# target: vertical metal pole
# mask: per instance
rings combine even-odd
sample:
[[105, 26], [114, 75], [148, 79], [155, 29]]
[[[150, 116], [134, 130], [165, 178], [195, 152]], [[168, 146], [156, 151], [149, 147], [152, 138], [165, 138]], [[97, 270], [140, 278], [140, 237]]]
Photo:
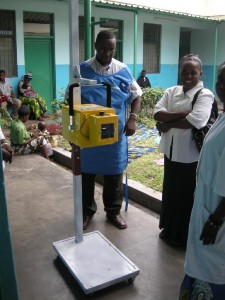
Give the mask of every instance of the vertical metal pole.
[[215, 29], [215, 33], [214, 48], [214, 59], [213, 74], [213, 85], [212, 89], [215, 94], [215, 86], [216, 80], [217, 64], [217, 58], [218, 42], [218, 23], [216, 20]]
[[91, 41], [91, 0], [85, 0], [84, 3], [84, 11], [85, 29], [85, 49], [85, 60], [91, 58], [91, 46], [92, 48]]
[[77, 147], [79, 146], [73, 144], [72, 147], [72, 154], [73, 174], [73, 180], [74, 200], [75, 198], [74, 205], [74, 211], [75, 231], [75, 240], [78, 244], [79, 243], [83, 241], [83, 219], [82, 198], [82, 179], [81, 172], [80, 151], [80, 147]]
[[[79, 243], [83, 241], [83, 219], [82, 196], [82, 183], [81, 168], [80, 153], [80, 149], [81, 148], [74, 144], [72, 146], [72, 158], [73, 180], [73, 188], [74, 210], [74, 214], [75, 236], [75, 240], [78, 244]], [[69, 116], [70, 120], [68, 129], [73, 132], [75, 129], [74, 122], [74, 118], [75, 112], [74, 114], [73, 96], [74, 90], [75, 88], [79, 88], [79, 84], [78, 83], [74, 83], [70, 85], [69, 90]]]
[[[73, 144], [72, 149], [72, 155], [73, 177], [73, 189], [74, 211], [75, 238], [75, 241], [78, 243], [83, 241], [83, 224], [82, 201], [82, 184], [80, 162], [80, 148]], [[75, 67], [79, 65], [79, 9], [78, 0], [70, 0], [70, 9], [69, 13], [70, 17], [70, 29], [69, 27], [70, 33], [70, 84], [72, 84], [74, 80], [74, 71]], [[73, 121], [74, 116], [73, 105], [73, 88], [77, 86], [74, 83], [72, 87], [71, 85], [69, 90], [70, 112], [70, 129], [72, 130], [74, 126]]]
[[138, 27], [138, 13], [136, 10], [134, 13], [134, 59], [133, 74], [134, 78], [137, 78], [137, 43]]
[[79, 65], [79, 9], [78, 0], [72, 0], [70, 1], [69, 10], [69, 32], [70, 54], [70, 83], [74, 82], [73, 81], [74, 76], [74, 68]]
[[[128, 179], [128, 168], [127, 166], [126, 172], [125, 189], [125, 211], [129, 210], [128, 209], [129, 200], [129, 196]], [[128, 165], [129, 153], [129, 140], [127, 136], [127, 163]], [[127, 121], [129, 117], [129, 111], [127, 106], [125, 113], [125, 120]]]
[[129, 200], [128, 197], [128, 173], [126, 170], [126, 174], [125, 187], [125, 211], [129, 210], [128, 209]]
[[16, 278], [13, 255], [8, 221], [7, 208], [5, 191], [4, 178], [2, 163], [2, 152], [0, 148], [0, 299], [5, 300], [19, 300], [18, 294]]

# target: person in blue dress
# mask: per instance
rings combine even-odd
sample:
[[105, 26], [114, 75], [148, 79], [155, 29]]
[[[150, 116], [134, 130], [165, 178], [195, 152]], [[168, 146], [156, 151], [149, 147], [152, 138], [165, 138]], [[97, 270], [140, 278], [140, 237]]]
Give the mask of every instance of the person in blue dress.
[[[224, 183], [225, 173], [225, 113], [224, 112], [219, 115], [217, 120], [207, 134], [200, 155], [197, 171], [197, 179], [194, 203], [189, 226], [188, 239], [185, 263], [185, 276], [181, 286], [179, 298], [181, 300], [203, 299], [208, 300], [220, 300], [225, 299], [225, 204], [225, 185]], [[219, 67], [216, 85], [216, 92], [225, 109], [225, 62]]]
[[[96, 174], [103, 175], [104, 179], [103, 192], [103, 201], [107, 219], [119, 229], [124, 229], [128, 226], [120, 213], [123, 199], [123, 172], [127, 165], [128, 159], [128, 150], [127, 137], [135, 134], [137, 114], [140, 108], [142, 91], [125, 64], [113, 58], [116, 51], [116, 37], [113, 32], [104, 30], [97, 35], [95, 46], [96, 56], [80, 64], [81, 77], [96, 80], [98, 84], [104, 82], [111, 86], [111, 105], [115, 110], [119, 120], [119, 130], [118, 134], [119, 138], [118, 142], [111, 145], [101, 146], [83, 149], [81, 151], [82, 187], [83, 209], [83, 228], [87, 229], [97, 209], [97, 207], [94, 196]], [[91, 88], [83, 86], [81, 88], [81, 94], [82, 104], [96, 104], [106, 106], [106, 87], [99, 85]], [[130, 113], [128, 119], [125, 118], [126, 109], [130, 104]]]

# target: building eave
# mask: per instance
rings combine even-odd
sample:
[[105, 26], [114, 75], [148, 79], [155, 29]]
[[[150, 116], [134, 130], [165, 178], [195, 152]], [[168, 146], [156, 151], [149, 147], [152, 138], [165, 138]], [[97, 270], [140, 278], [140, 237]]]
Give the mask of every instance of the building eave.
[[93, 4], [98, 7], [111, 7], [109, 8], [131, 11], [141, 11], [155, 14], [168, 15], [166, 16], [185, 18], [189, 18], [198, 20], [203, 21], [220, 22], [225, 21], [225, 16], [205, 16], [197, 15], [181, 12], [167, 10], [156, 8], [152, 8], [152, 7], [135, 4], [128, 3], [124, 2], [111, 1], [99, 0], [91, 0], [92, 4]]

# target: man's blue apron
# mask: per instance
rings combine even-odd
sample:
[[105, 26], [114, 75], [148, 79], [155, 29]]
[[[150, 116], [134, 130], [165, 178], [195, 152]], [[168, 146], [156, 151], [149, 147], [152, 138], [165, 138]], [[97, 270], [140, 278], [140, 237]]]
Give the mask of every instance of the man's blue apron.
[[[128, 149], [127, 138], [123, 132], [125, 121], [125, 114], [126, 108], [129, 102], [130, 93], [128, 89], [129, 84], [132, 82], [133, 78], [129, 70], [125, 67], [118, 72], [112, 75], [100, 75], [95, 73], [85, 61], [80, 66], [81, 77], [95, 80], [99, 83], [105, 82], [111, 84], [111, 106], [115, 109], [119, 119], [119, 133], [118, 131], [119, 141], [111, 145], [102, 146], [87, 148], [81, 150], [81, 166], [82, 172], [91, 174], [114, 175], [122, 173], [127, 165], [127, 155]], [[101, 85], [99, 86], [81, 86], [81, 98], [82, 104], [95, 104], [107, 106], [106, 87]]]

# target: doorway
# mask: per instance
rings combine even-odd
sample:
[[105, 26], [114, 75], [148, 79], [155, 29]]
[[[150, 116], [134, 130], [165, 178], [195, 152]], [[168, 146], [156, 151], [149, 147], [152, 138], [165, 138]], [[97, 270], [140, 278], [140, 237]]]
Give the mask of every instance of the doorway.
[[25, 72], [32, 72], [32, 86], [37, 93], [41, 96], [45, 98], [49, 113], [51, 110], [51, 102], [54, 98], [55, 94], [54, 92], [55, 88], [54, 73], [54, 56], [52, 28], [53, 26], [53, 14], [33, 13], [29, 13], [25, 12], [24, 15], [24, 40], [25, 62]]
[[[191, 31], [189, 29], [185, 28], [181, 28], [180, 34], [179, 51], [179, 59], [178, 64], [180, 60], [184, 55], [190, 54], [191, 42]], [[182, 83], [180, 83], [179, 73], [178, 76], [178, 80], [177, 78], [178, 85]]]

